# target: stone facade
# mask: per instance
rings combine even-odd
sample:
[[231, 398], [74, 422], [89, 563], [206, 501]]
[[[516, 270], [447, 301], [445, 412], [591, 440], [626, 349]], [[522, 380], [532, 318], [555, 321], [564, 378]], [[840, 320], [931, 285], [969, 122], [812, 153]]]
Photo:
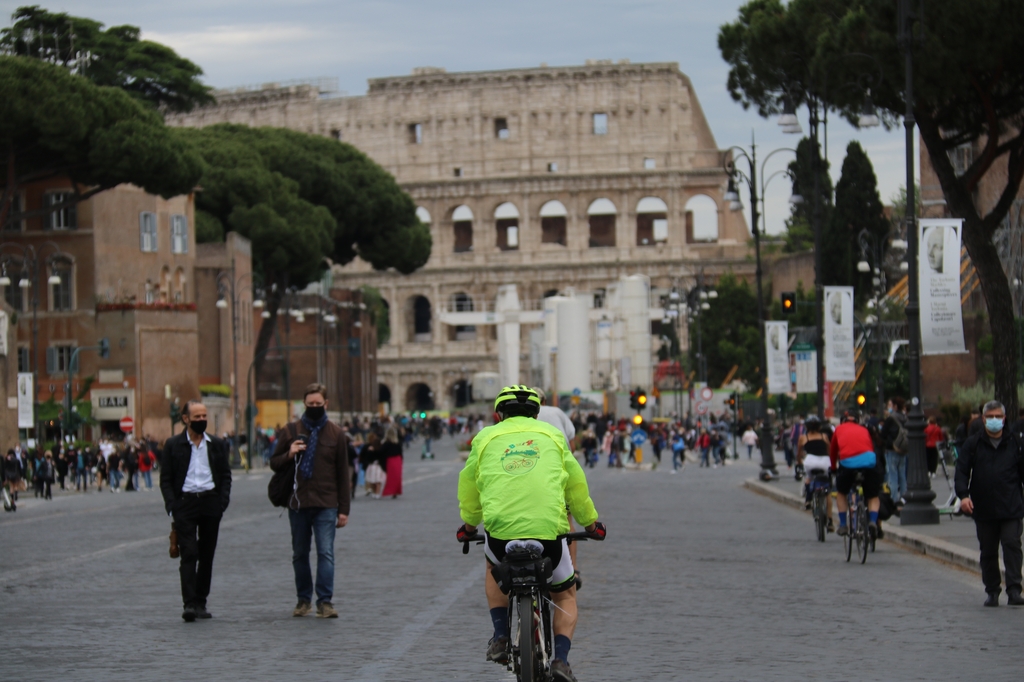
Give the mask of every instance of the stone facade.
[[[742, 213], [731, 211], [724, 199], [727, 154], [719, 149], [690, 82], [674, 63], [640, 64], [597, 62], [579, 66], [448, 74], [441, 69], [417, 69], [411, 76], [371, 79], [366, 96], [328, 98], [311, 86], [218, 92], [218, 105], [169, 119], [171, 124], [197, 126], [225, 122], [286, 127], [350, 142], [392, 173], [418, 204], [421, 221], [430, 224], [434, 248], [426, 266], [410, 276], [375, 271], [359, 260], [334, 270], [335, 286], [348, 287], [369, 284], [380, 289], [390, 307], [391, 339], [378, 351], [381, 392], [396, 410], [455, 407], [461, 400], [457, 393], [475, 373], [498, 370], [495, 326], [468, 328], [443, 325], [439, 318], [445, 310], [493, 311], [499, 285], [515, 284], [525, 309], [538, 309], [544, 296], [569, 291], [592, 296], [599, 306], [605, 289], [622, 276], [641, 274], [651, 278], [653, 304], [671, 285], [689, 286], [698, 267], [712, 280], [729, 270], [749, 280], [753, 275], [749, 233]], [[529, 348], [529, 325], [522, 328], [523, 348]]]

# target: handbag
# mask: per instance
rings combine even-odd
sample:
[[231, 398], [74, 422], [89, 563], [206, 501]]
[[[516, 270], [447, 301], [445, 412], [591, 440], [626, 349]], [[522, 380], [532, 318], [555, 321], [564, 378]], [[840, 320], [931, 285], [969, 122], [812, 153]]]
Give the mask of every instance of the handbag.
[[[282, 469], [274, 473], [268, 484], [268, 498], [274, 507], [288, 507], [295, 490], [296, 462], [292, 457], [285, 464]], [[290, 423], [285, 427], [289, 447], [297, 434], [297, 427], [294, 423]]]

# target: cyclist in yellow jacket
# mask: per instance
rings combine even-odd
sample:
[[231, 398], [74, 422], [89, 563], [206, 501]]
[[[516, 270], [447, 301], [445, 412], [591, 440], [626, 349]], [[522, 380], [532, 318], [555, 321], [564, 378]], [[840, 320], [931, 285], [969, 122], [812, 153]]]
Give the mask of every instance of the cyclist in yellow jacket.
[[[555, 680], [575, 682], [567, 658], [577, 620], [575, 573], [565, 540], [557, 537], [571, 532], [565, 511], [567, 505], [575, 519], [589, 531], [604, 536], [604, 525], [597, 522], [598, 514], [591, 499], [583, 470], [566, 445], [565, 436], [557, 428], [536, 419], [541, 402], [536, 392], [525, 386], [512, 386], [502, 389], [494, 404], [496, 424], [479, 432], [473, 440], [471, 453], [459, 478], [458, 495], [463, 526], [459, 530], [460, 539], [474, 535], [478, 524], [484, 523], [488, 567], [499, 564], [504, 557], [506, 544], [511, 540], [532, 539], [540, 541], [553, 566], [551, 593], [556, 607], [554, 611], [555, 658], [550, 669]], [[495, 634], [488, 644], [487, 659], [505, 665], [509, 656], [508, 601], [488, 569], [485, 574], [485, 587]]]

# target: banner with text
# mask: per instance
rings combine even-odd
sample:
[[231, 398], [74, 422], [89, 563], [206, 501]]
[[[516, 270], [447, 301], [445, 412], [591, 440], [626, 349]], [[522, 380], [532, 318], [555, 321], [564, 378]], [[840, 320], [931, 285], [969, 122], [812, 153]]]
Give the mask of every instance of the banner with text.
[[17, 396], [18, 418], [18, 428], [35, 428], [34, 417], [34, 377], [33, 373], [18, 373], [17, 378]]
[[788, 321], [765, 321], [765, 335], [767, 366], [768, 370], [767, 380], [769, 393], [778, 394], [789, 392], [790, 388], [788, 341]]
[[925, 355], [966, 353], [962, 316], [960, 271], [961, 259], [961, 241], [962, 219], [921, 219], [919, 223], [919, 247], [918, 268], [920, 299], [921, 351]]
[[853, 287], [826, 286], [824, 290], [824, 305], [825, 369], [829, 381], [856, 381], [856, 372], [854, 346]]

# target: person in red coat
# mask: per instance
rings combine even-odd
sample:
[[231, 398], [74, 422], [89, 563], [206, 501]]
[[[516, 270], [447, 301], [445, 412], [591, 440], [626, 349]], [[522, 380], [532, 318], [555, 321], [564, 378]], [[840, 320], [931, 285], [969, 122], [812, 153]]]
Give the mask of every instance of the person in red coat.
[[943, 433], [942, 429], [937, 423], [935, 417], [929, 417], [927, 425], [924, 430], [926, 449], [927, 464], [929, 472], [933, 475], [936, 473], [938, 462], [938, 453], [937, 446], [943, 439]]
[[396, 429], [392, 426], [387, 429], [383, 442], [379, 445], [379, 458], [384, 461], [386, 475], [385, 484], [380, 496], [396, 498], [402, 493], [402, 483], [403, 453]]

